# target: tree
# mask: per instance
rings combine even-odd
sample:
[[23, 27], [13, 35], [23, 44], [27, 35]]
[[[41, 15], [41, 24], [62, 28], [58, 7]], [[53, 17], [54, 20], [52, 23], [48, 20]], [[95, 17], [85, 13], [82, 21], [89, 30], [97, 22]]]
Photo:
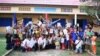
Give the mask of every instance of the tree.
[[85, 10], [86, 13], [91, 16], [95, 18], [98, 22], [100, 25], [100, 0], [88, 0], [87, 2], [83, 2], [85, 3], [81, 5], [80, 8], [84, 10]]

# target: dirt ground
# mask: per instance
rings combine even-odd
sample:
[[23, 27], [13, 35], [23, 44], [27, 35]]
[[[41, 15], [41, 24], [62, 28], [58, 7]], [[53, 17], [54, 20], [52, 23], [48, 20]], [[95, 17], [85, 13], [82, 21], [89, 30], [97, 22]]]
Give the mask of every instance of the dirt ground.
[[13, 51], [8, 55], [6, 56], [91, 56], [87, 53], [77, 54], [71, 51], [65, 50], [42, 50], [44, 51], [39, 51], [33, 52], [35, 51], [29, 52], [25, 52], [17, 51]]

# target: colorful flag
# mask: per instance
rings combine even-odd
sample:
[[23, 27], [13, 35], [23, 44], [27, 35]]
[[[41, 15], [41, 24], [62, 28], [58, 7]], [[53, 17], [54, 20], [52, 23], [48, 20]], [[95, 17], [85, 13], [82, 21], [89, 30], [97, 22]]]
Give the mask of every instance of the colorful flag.
[[48, 14], [46, 12], [45, 17], [45, 19], [48, 20]]
[[49, 23], [48, 26], [48, 27], [52, 27], [51, 26], [61, 20], [59, 19], [54, 21]]

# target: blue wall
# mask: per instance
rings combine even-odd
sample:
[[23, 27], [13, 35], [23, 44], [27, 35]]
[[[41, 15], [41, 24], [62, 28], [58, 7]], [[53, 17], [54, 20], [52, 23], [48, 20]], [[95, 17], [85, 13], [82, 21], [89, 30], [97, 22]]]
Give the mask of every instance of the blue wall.
[[24, 26], [30, 21], [32, 21], [32, 18], [24, 18], [23, 22]]
[[[87, 19], [77, 19], [77, 23], [79, 23], [80, 27], [84, 30], [86, 25], [88, 24]], [[74, 27], [74, 19], [72, 19], [72, 24]]]
[[12, 26], [12, 18], [5, 17], [1, 17], [0, 20], [0, 27]]

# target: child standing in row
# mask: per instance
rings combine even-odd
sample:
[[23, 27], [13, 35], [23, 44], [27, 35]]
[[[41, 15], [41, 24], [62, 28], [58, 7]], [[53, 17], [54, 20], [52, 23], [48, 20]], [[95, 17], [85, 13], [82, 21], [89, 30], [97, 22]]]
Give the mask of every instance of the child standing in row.
[[92, 41], [91, 45], [93, 46], [91, 46], [93, 54], [97, 55], [96, 54], [96, 42], [97, 36], [94, 34], [91, 39], [91, 43]]
[[83, 42], [79, 36], [78, 37], [78, 38], [75, 42], [76, 47], [75, 50], [76, 53], [82, 53], [82, 48]]

